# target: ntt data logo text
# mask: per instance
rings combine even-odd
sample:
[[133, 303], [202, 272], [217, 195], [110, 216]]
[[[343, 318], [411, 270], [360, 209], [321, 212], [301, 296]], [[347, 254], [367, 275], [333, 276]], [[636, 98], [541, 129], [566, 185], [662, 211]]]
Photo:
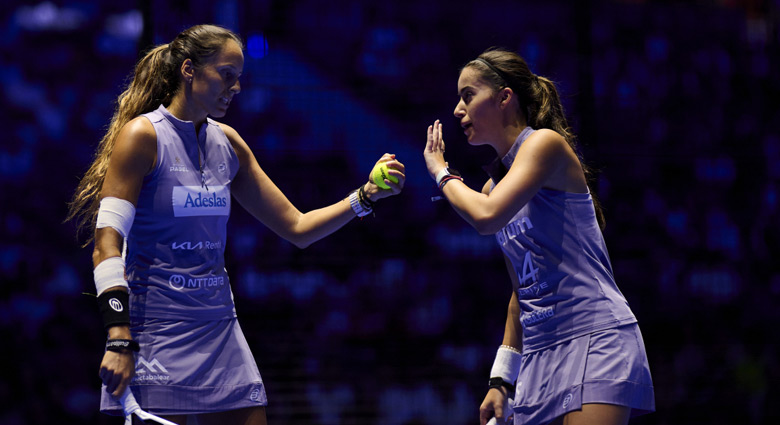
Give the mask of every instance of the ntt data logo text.
[[201, 288], [211, 289], [225, 285], [225, 281], [224, 276], [218, 276], [199, 278], [187, 277], [178, 274], [174, 274], [169, 279], [169, 286], [176, 290], [203, 289]]

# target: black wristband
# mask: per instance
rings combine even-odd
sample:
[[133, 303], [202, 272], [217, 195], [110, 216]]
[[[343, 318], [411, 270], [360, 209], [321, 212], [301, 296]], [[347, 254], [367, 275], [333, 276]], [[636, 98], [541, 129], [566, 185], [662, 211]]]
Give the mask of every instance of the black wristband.
[[129, 294], [121, 290], [113, 290], [104, 292], [96, 298], [98, 303], [100, 313], [102, 317], [105, 329], [118, 325], [130, 325], [129, 310]]
[[375, 205], [375, 201], [371, 201], [366, 194], [364, 189], [364, 185], [361, 185], [358, 190], [359, 199], [361, 203], [363, 203], [365, 208], [366, 207], [372, 210]]
[[515, 391], [515, 386], [505, 381], [500, 377], [491, 377], [489, 380], [489, 388], [499, 388], [503, 387], [506, 388], [509, 394], [513, 395]]
[[124, 339], [109, 339], [106, 343], [106, 351], [121, 352], [125, 350], [129, 350], [135, 352], [140, 352], [140, 347], [138, 342], [134, 340]]

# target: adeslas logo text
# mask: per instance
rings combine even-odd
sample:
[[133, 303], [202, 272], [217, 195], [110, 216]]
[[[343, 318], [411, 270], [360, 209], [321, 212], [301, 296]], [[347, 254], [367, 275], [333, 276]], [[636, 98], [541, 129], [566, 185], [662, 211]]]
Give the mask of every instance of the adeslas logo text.
[[173, 186], [172, 200], [173, 212], [175, 217], [209, 216], [228, 216], [230, 211], [230, 192], [228, 186], [215, 185], [210, 187], [208, 191], [203, 190], [201, 186]]
[[216, 193], [212, 193], [205, 197], [204, 198], [201, 192], [197, 193], [197, 197], [193, 198], [192, 194], [188, 194], [184, 203], [184, 208], [202, 208], [223, 207], [227, 206], [227, 198], [218, 196]]

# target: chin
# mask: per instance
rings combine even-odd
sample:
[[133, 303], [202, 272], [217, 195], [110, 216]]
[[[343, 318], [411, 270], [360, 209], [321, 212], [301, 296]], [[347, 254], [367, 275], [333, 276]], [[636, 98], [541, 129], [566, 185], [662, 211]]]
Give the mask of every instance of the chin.
[[472, 146], [480, 146], [486, 144], [486, 142], [482, 140], [470, 137], [467, 140], [468, 144]]

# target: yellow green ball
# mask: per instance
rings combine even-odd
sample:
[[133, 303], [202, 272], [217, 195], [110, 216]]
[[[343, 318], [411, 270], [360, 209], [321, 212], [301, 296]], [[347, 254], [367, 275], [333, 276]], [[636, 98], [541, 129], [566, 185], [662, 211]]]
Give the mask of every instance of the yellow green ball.
[[371, 174], [373, 182], [378, 186], [383, 189], [391, 189], [384, 181], [386, 179], [394, 183], [398, 183], [398, 178], [388, 173], [388, 168], [386, 162], [381, 162], [374, 167]]

